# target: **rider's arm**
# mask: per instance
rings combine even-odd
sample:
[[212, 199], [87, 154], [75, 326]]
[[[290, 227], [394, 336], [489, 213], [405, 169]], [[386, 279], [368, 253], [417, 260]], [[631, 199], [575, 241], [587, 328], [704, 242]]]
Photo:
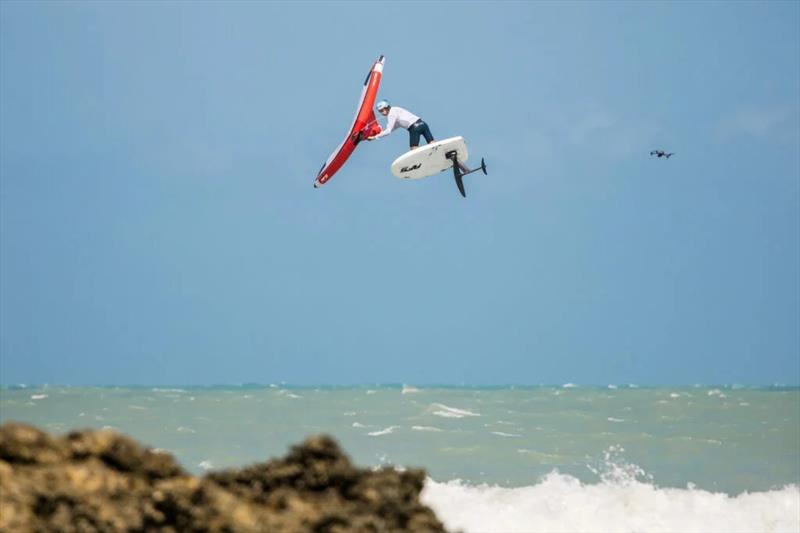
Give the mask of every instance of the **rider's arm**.
[[396, 115], [390, 112], [387, 119], [387, 126], [383, 129], [382, 129], [380, 133], [373, 137], [376, 139], [389, 135], [393, 130], [395, 126], [396, 122]]

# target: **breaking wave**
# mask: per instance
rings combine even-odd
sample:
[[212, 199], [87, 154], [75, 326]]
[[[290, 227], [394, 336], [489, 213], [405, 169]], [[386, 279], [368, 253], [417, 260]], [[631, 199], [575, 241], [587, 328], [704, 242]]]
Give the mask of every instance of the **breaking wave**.
[[433, 509], [448, 529], [465, 533], [518, 532], [634, 532], [638, 533], [685, 532], [797, 532], [800, 528], [800, 488], [794, 485], [764, 492], [743, 493], [735, 496], [705, 491], [690, 486], [684, 489], [660, 488], [651, 483], [632, 479], [604, 479], [598, 484], [586, 484], [574, 477], [553, 471], [535, 485], [514, 488], [486, 485], [471, 485], [458, 480], [439, 482], [429, 478], [422, 494], [422, 501]]

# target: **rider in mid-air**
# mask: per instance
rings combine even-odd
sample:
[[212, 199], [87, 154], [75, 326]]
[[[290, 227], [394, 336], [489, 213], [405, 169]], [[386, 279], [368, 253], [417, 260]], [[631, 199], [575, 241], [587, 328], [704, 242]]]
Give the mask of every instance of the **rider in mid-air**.
[[391, 106], [387, 100], [381, 100], [376, 107], [379, 112], [387, 118], [387, 125], [379, 134], [366, 138], [370, 141], [384, 137], [393, 132], [396, 128], [401, 127], [409, 131], [409, 139], [410, 149], [418, 148], [420, 136], [424, 136], [428, 144], [435, 141], [428, 126], [423, 120], [409, 111], [398, 106]]

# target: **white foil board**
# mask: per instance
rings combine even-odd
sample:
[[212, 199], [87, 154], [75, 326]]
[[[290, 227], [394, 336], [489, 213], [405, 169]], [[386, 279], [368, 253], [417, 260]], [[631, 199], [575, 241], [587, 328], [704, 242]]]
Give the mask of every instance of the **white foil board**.
[[400, 156], [391, 165], [392, 175], [402, 179], [418, 179], [428, 177], [443, 171], [452, 169], [453, 161], [445, 157], [448, 152], [456, 150], [459, 163], [467, 162], [468, 152], [463, 137], [457, 136], [421, 146]]

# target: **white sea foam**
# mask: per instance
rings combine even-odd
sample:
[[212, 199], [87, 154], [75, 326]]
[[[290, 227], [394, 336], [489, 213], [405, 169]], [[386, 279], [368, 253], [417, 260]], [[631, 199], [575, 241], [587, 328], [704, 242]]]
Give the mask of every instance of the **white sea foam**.
[[420, 391], [419, 389], [409, 385], [404, 384], [401, 393], [404, 394], [419, 393]]
[[33, 400], [39, 400], [47, 398], [49, 396], [46, 394], [33, 394], [35, 395], [31, 395], [30, 399]]
[[601, 481], [609, 483], [623, 483], [632, 482], [637, 480], [649, 483], [653, 481], [652, 475], [648, 473], [640, 466], [629, 462], [624, 459], [625, 448], [620, 445], [612, 445], [604, 450], [601, 459], [597, 459], [593, 464], [586, 464], [587, 468], [600, 478]]
[[389, 434], [393, 432], [394, 430], [399, 428], [401, 426], [391, 426], [389, 427], [378, 431], [370, 432], [366, 435], [373, 436], [380, 436]]
[[617, 385], [609, 384], [608, 387], [608, 389], [614, 390], [618, 389], [618, 387]]
[[451, 407], [438, 403], [431, 404], [431, 409], [435, 409], [432, 414], [442, 417], [449, 418], [461, 418], [469, 416], [481, 416], [480, 414], [468, 410]]
[[605, 480], [597, 484], [585, 484], [576, 478], [553, 471], [535, 485], [513, 488], [484, 485], [469, 485], [458, 480], [438, 482], [428, 478], [421, 496], [423, 502], [431, 507], [449, 530], [461, 530], [466, 533], [517, 532], [635, 532], [639, 533], [694, 532], [795, 532], [800, 530], [800, 487], [790, 486], [766, 492], [745, 493], [735, 496], [704, 491], [690, 486], [685, 489], [660, 488], [650, 483], [633, 480]]
[[573, 383], [567, 383], [563, 385], [562, 384], [562, 388], [577, 388], [577, 385]]
[[278, 395], [282, 395], [292, 399], [299, 399], [302, 397], [291, 392], [290, 391], [283, 389], [282, 389], [278, 391]]
[[443, 431], [442, 429], [431, 426], [420, 426], [414, 425], [416, 426], [412, 426], [412, 430], [418, 431], [439, 432]]
[[613, 417], [609, 417], [608, 416], [607, 421], [616, 423], [625, 422], [625, 421], [626, 420]]
[[191, 433], [193, 434], [197, 432], [193, 429], [188, 427], [183, 426], [179, 426], [176, 430], [177, 432], [182, 433]]
[[352, 425], [352, 427], [358, 428], [362, 428], [367, 427], [362, 424], [358, 422], [353, 422]]

